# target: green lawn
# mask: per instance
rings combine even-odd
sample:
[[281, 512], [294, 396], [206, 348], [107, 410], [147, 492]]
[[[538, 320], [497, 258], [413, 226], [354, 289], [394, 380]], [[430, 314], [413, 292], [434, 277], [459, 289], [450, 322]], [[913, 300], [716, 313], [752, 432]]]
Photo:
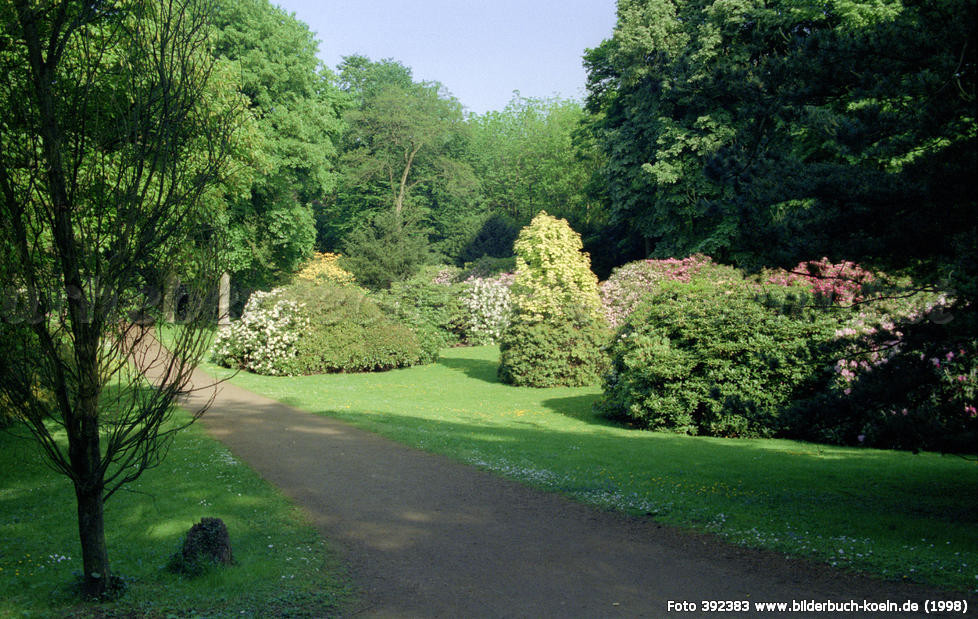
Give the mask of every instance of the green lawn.
[[[660, 521], [710, 531], [735, 542], [816, 558], [836, 566], [961, 590], [978, 590], [978, 463], [960, 457], [824, 446], [785, 440], [735, 440], [681, 436], [622, 428], [592, 414], [591, 405], [601, 391], [597, 388], [528, 389], [499, 385], [496, 378], [497, 347], [447, 349], [437, 364], [383, 373], [279, 378], [238, 373], [234, 383], [306, 410], [343, 419], [406, 444], [441, 453], [518, 480], [608, 508], [651, 515]], [[207, 364], [206, 370], [225, 377], [231, 372]]]
[[[349, 596], [348, 585], [338, 563], [318, 534], [303, 521], [302, 514], [274, 489], [198, 428], [192, 427], [178, 435], [164, 463], [112, 497], [106, 505], [107, 544], [113, 572], [127, 581], [128, 591], [116, 601], [93, 606], [80, 603], [73, 586], [82, 567], [75, 516], [74, 494], [67, 479], [47, 469], [36, 444], [0, 430], [0, 606], [0, 617], [99, 616], [153, 616], [262, 617], [271, 615], [314, 616], [335, 613]], [[189, 579], [164, 570], [169, 557], [178, 550], [186, 531], [203, 517], [221, 517], [228, 526], [236, 565]], [[14, 428], [13, 433], [23, 434], [26, 430]]]

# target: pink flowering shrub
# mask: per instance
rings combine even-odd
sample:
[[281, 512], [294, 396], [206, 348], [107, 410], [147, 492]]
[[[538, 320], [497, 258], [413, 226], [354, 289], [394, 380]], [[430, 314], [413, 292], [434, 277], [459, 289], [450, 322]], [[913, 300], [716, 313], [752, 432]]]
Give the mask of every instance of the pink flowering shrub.
[[767, 283], [787, 286], [800, 285], [816, 296], [829, 302], [841, 305], [849, 305], [862, 301], [864, 287], [875, 280], [874, 275], [853, 262], [847, 261], [834, 264], [824, 257], [818, 261], [803, 261], [791, 270], [778, 269], [767, 273]]
[[743, 278], [736, 269], [714, 263], [709, 257], [701, 254], [696, 254], [682, 259], [671, 258], [657, 260], [651, 259], [632, 262], [614, 269], [608, 280], [600, 284], [599, 289], [605, 316], [613, 328], [618, 328], [637, 307], [641, 301], [665, 282], [676, 282], [689, 283], [696, 279], [708, 278], [716, 282], [739, 281]]
[[974, 338], [975, 311], [966, 304], [950, 304], [946, 299], [938, 298], [927, 303], [922, 309], [901, 315], [888, 314], [869, 316], [862, 312], [836, 332], [835, 347], [837, 357], [830, 382], [820, 396], [800, 407], [793, 426], [800, 431], [798, 438], [847, 444], [916, 450], [921, 449], [973, 453], [978, 452], [978, 343]]

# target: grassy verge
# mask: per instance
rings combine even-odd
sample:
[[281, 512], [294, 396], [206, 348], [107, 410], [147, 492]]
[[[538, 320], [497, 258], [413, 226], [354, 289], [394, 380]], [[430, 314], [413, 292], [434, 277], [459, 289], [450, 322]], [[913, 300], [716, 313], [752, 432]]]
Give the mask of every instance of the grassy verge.
[[[978, 590], [978, 463], [951, 456], [833, 447], [783, 440], [733, 440], [680, 436], [622, 428], [593, 415], [591, 405], [601, 391], [597, 388], [540, 390], [515, 388], [499, 384], [495, 376], [499, 349], [492, 347], [446, 350], [438, 364], [377, 374], [276, 378], [240, 373], [233, 379], [236, 384], [309, 411], [341, 418], [401, 442], [447, 455], [521, 481], [611, 509], [651, 515], [663, 522], [710, 531], [735, 543], [770, 548], [893, 579], [908, 579], [957, 590]], [[208, 364], [205, 369], [222, 377], [231, 372]]]
[[[115, 574], [124, 578], [129, 588], [115, 601], [94, 605], [79, 602], [74, 583], [82, 568], [75, 517], [74, 494], [67, 479], [47, 468], [36, 444], [0, 430], [0, 541], [0, 616], [210, 616], [324, 616], [336, 613], [349, 595], [345, 578], [324, 542], [287, 500], [198, 428], [191, 427], [178, 435], [164, 463], [112, 497], [106, 506], [106, 527], [110, 561]], [[236, 564], [191, 579], [165, 571], [169, 557], [178, 550], [186, 531], [201, 517], [219, 517], [227, 523]], [[27, 431], [13, 427], [10, 431], [21, 436]]]

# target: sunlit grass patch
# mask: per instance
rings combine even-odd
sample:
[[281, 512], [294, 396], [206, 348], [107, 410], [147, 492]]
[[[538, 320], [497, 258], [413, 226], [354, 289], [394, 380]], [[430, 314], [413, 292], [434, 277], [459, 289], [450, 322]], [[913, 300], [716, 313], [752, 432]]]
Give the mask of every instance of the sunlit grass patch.
[[[786, 440], [739, 440], [681, 436], [625, 428], [594, 415], [591, 405], [600, 394], [599, 387], [542, 389], [514, 388], [496, 381], [498, 348], [446, 349], [437, 364], [377, 374], [352, 374], [278, 378], [239, 373], [234, 383], [300, 408], [336, 417], [410, 445], [444, 454], [514, 479], [606, 508], [653, 517], [662, 522], [709, 531], [736, 543], [814, 558], [838, 567], [961, 590], [978, 590], [978, 464], [958, 457], [818, 445]], [[227, 376], [229, 371], [207, 366], [216, 375]]]

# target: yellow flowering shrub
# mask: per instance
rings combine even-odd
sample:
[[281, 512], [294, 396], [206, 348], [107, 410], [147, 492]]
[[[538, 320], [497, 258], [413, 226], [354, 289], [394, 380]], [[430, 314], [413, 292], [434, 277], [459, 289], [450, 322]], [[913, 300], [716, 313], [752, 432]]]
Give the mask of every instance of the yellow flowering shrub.
[[350, 273], [339, 266], [338, 262], [342, 255], [328, 252], [324, 253], [315, 252], [313, 256], [307, 264], [297, 274], [297, 278], [310, 281], [324, 280], [341, 284], [349, 284], [354, 282], [354, 276]]

